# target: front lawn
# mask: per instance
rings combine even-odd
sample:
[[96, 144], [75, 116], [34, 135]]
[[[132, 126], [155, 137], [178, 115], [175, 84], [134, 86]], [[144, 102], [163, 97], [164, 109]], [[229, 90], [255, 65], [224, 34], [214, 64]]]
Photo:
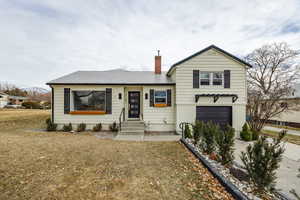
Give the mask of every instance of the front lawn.
[[125, 142], [101, 139], [97, 139], [92, 133], [76, 134], [56, 132], [50, 133], [32, 131], [28, 129], [41, 127], [50, 112], [44, 111], [29, 111], [28, 115], [23, 111], [4, 111], [10, 113], [5, 118], [0, 111], [0, 156], [0, 199], [109, 199], [171, 199], [233, 199], [219, 183], [179, 142]]
[[[300, 145], [300, 136], [295, 135], [287, 134], [283, 140], [292, 143], [299, 145]], [[269, 130], [262, 130], [262, 134], [267, 136], [274, 137], [278, 137], [278, 132]]]

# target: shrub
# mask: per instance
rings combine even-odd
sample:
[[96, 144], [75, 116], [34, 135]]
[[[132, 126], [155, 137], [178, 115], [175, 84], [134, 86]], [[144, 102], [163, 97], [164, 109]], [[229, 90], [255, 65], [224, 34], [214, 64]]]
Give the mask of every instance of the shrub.
[[202, 135], [203, 137], [203, 133], [204, 123], [201, 121], [196, 121], [193, 132], [194, 143], [196, 146], [199, 142], [201, 138]]
[[102, 130], [102, 125], [103, 124], [100, 123], [96, 124], [93, 128], [94, 133], [95, 132], [98, 132]]
[[216, 134], [217, 153], [217, 160], [223, 165], [231, 165], [234, 159], [234, 141], [235, 131], [232, 127], [228, 125], [224, 131], [219, 131], [217, 135]]
[[47, 126], [46, 129], [48, 131], [56, 131], [57, 129], [57, 124], [53, 123], [52, 122], [50, 118], [47, 118], [46, 121]]
[[63, 127], [63, 131], [65, 132], [69, 132], [73, 130], [72, 124], [70, 123], [68, 124], [66, 126], [66, 123]]
[[256, 131], [252, 130], [252, 140], [258, 140], [259, 136], [259, 131]]
[[82, 132], [86, 130], [86, 124], [84, 123], [80, 123], [77, 127], [77, 132]]
[[261, 137], [252, 145], [247, 145], [246, 152], [242, 152], [241, 157], [240, 157], [244, 165], [243, 167], [247, 172], [250, 178], [250, 183], [254, 185], [259, 194], [263, 194], [265, 191], [274, 189], [276, 181], [276, 170], [280, 167], [279, 162], [280, 163], [282, 159], [282, 155], [285, 149], [280, 144], [281, 140], [283, 139], [286, 134], [286, 130], [279, 133], [278, 139], [274, 139], [270, 143], [265, 136]]
[[113, 124], [109, 125], [109, 129], [113, 132], [117, 132], [118, 131], [118, 127], [116, 122], [113, 122]]
[[190, 138], [191, 139], [193, 137], [191, 131], [191, 130], [188, 124], [185, 124], [184, 133], [185, 138]]
[[247, 123], [247, 122], [243, 125], [242, 130], [240, 133], [240, 138], [245, 141], [251, 141], [252, 139], [252, 132], [249, 127]]
[[39, 103], [35, 102], [23, 102], [22, 105], [24, 107], [27, 109], [40, 109], [41, 107]]
[[216, 147], [215, 138], [218, 133], [219, 132], [221, 131], [219, 127], [211, 122], [207, 122], [203, 128], [203, 138], [200, 143], [200, 147], [204, 153], [210, 154], [214, 152]]

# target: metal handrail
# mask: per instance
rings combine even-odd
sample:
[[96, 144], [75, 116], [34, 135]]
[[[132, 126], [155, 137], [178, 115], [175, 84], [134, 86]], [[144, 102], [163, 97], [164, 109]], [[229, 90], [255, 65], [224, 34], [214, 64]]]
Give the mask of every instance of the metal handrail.
[[192, 126], [193, 129], [194, 127], [195, 126], [191, 123], [185, 122], [181, 122], [179, 125], [179, 127], [182, 131], [182, 138], [185, 139], [185, 134], [184, 136], [185, 132], [185, 126], [188, 125]]
[[125, 108], [122, 108], [121, 112], [119, 116], [119, 131], [121, 131], [122, 120], [122, 118], [124, 122], [125, 120]]

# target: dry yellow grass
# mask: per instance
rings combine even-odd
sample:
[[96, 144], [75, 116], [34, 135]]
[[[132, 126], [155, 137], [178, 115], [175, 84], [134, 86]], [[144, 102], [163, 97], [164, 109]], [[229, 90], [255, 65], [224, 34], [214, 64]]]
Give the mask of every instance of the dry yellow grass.
[[[24, 131], [22, 127], [39, 127], [44, 123], [44, 119], [48, 117], [48, 113], [44, 111], [28, 111], [28, 116], [22, 111], [16, 111], [22, 120], [10, 111], [4, 111], [9, 113], [6, 118], [2, 117], [0, 123], [0, 199], [108, 199], [147, 199], [151, 200], [160, 199], [232, 199], [224, 189], [200, 163], [178, 142], [123, 142], [111, 140], [98, 139], [90, 134], [77, 134], [34, 132]], [[10, 127], [2, 127], [8, 124]]]
[[[286, 134], [286, 136], [282, 139], [285, 141], [299, 145], [300, 145], [300, 136], [296, 135]], [[262, 134], [270, 137], [276, 137], [274, 138], [278, 137], [278, 132], [269, 130], [264, 130], [263, 129]]]

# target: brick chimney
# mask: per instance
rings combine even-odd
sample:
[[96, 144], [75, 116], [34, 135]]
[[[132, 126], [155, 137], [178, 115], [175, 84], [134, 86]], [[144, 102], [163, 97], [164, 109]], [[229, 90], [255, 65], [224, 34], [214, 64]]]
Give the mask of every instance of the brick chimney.
[[158, 55], [156, 56], [155, 57], [155, 74], [161, 74], [161, 56], [159, 54], [160, 52], [158, 49]]

